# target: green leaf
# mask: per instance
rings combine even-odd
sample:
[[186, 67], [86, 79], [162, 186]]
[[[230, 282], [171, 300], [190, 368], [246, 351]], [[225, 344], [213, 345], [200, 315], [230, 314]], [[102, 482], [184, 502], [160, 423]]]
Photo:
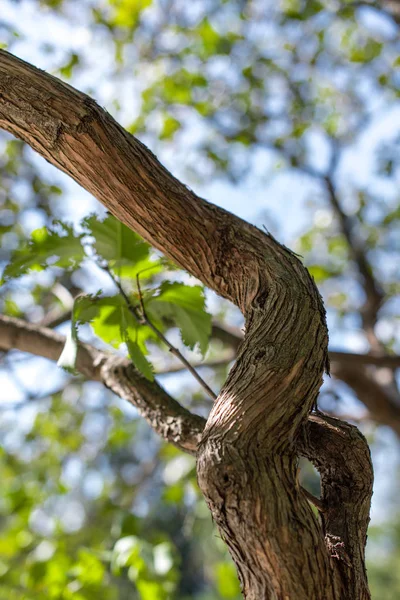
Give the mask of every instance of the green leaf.
[[182, 504], [184, 499], [184, 491], [183, 482], [177, 483], [164, 488], [162, 497], [164, 501], [170, 504]]
[[197, 28], [197, 32], [201, 40], [202, 44], [201, 54], [205, 58], [213, 55], [218, 54], [221, 49], [222, 44], [221, 43], [223, 39], [214, 28], [211, 24], [208, 18], [204, 18]]
[[334, 275], [334, 273], [333, 272], [322, 265], [312, 265], [307, 267], [309, 272], [313, 278], [314, 278], [316, 283], [321, 283]]
[[101, 289], [95, 295], [87, 294], [88, 295], [81, 294], [75, 299], [72, 313], [74, 319], [77, 324], [89, 323], [98, 315], [100, 307], [100, 301]]
[[95, 334], [105, 342], [118, 348], [122, 343], [126, 343], [131, 360], [137, 369], [148, 379], [152, 381], [154, 377], [152, 367], [145, 357], [147, 353], [146, 341], [155, 337], [154, 333], [148, 326], [139, 324], [129, 309], [124, 298], [120, 295], [104, 297], [86, 295], [78, 297], [74, 306], [73, 316], [77, 323], [90, 323]]
[[395, 210], [390, 212], [384, 217], [383, 222], [384, 225], [391, 225], [389, 224], [400, 222], [400, 207], [397, 207]]
[[154, 375], [152, 366], [146, 358], [140, 349], [138, 343], [134, 342], [127, 336], [125, 339], [131, 360], [135, 367], [150, 381], [154, 381]]
[[100, 585], [103, 581], [105, 573], [105, 569], [101, 561], [92, 553], [85, 549], [80, 549], [78, 553], [78, 561], [73, 570], [74, 573], [79, 581], [84, 585]]
[[113, 270], [117, 271], [120, 276], [135, 278], [137, 272], [148, 270], [153, 274], [162, 268], [160, 265], [149, 257], [151, 246], [145, 242], [142, 238], [112, 216], [108, 215], [102, 222], [97, 215], [92, 215], [82, 221], [82, 225], [89, 235], [94, 236], [94, 240], [93, 246], [98, 256], [105, 260]]
[[42, 270], [49, 266], [56, 266], [68, 269], [76, 269], [85, 257], [84, 249], [81, 242], [81, 236], [76, 236], [71, 226], [56, 221], [55, 225], [61, 229], [60, 233], [45, 227], [33, 231], [31, 235], [31, 239], [25, 248], [16, 250], [11, 256], [10, 263], [6, 266], [3, 277], [4, 281], [21, 276], [32, 270]]
[[71, 322], [71, 326], [66, 339], [65, 345], [57, 363], [58, 366], [70, 372], [74, 373], [75, 369], [78, 347], [78, 324], [90, 322], [92, 320], [98, 315], [98, 308], [96, 302], [101, 291], [101, 289], [96, 296], [88, 295], [80, 295], [75, 299], [72, 311]]
[[139, 593], [142, 600], [167, 600], [169, 596], [161, 584], [155, 581], [140, 579], [136, 584]]
[[151, 321], [153, 315], [159, 319], [165, 318], [172, 319], [180, 329], [182, 340], [185, 345], [192, 349], [198, 344], [202, 355], [206, 353], [211, 332], [211, 315], [206, 312], [205, 307], [205, 300], [203, 288], [199, 286], [189, 286], [176, 282], [164, 282], [160, 287], [157, 295], [153, 296], [146, 304], [146, 310], [148, 310], [148, 315]]
[[111, 23], [115, 25], [126, 28], [134, 28], [138, 23], [142, 11], [152, 5], [152, 0], [110, 0], [109, 3], [115, 7], [113, 17]]
[[119, 295], [99, 298], [95, 301], [97, 312], [94, 316], [90, 315], [90, 319], [91, 325], [96, 335], [100, 337], [103, 341], [117, 348], [125, 341], [125, 333], [128, 329], [132, 331], [137, 331], [138, 325], [132, 314], [129, 311], [123, 298]]
[[378, 57], [382, 53], [383, 44], [371, 38], [369, 38], [364, 45], [355, 45], [350, 48], [349, 58], [351, 62], [362, 63], [367, 63]]

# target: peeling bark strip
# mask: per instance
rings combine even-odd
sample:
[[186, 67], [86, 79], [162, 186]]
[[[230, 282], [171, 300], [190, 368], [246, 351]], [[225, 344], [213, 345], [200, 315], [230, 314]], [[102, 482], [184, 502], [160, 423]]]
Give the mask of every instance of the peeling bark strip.
[[[198, 480], [211, 511], [235, 561], [246, 600], [341, 600], [369, 598], [365, 572], [358, 564], [364, 550], [365, 536], [359, 536], [345, 510], [340, 513], [341, 531], [337, 534], [337, 521], [324, 520], [324, 530], [316, 519], [296, 481], [297, 455], [296, 444], [316, 400], [327, 358], [327, 331], [322, 301], [312, 279], [295, 255], [272, 238], [239, 218], [203, 200], [174, 178], [145, 146], [126, 132], [91, 99], [67, 85], [5, 52], [0, 50], [0, 126], [23, 139], [50, 162], [68, 174], [95, 196], [119, 219], [216, 292], [236, 304], [246, 317], [246, 335], [239, 349], [237, 360], [209, 416], [198, 453]], [[129, 388], [137, 384], [114, 369], [113, 378], [117, 387]], [[319, 459], [326, 469], [331, 455], [320, 448]], [[347, 488], [349, 506], [345, 509], [351, 510], [351, 489]], [[335, 548], [344, 548], [332, 555], [333, 539]], [[357, 578], [350, 572], [357, 569]]]

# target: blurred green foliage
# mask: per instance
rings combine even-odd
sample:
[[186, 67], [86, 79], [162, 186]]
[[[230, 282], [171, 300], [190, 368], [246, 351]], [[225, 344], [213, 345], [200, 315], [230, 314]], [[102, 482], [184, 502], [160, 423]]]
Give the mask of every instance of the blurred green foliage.
[[[8, 19], [0, 13], [0, 45], [32, 61], [43, 57], [41, 66], [98, 98], [132, 133], [139, 136], [192, 184], [222, 180], [237, 184], [257, 182], [267, 188], [279, 177], [291, 175], [291, 195], [307, 181], [309, 225], [295, 245], [323, 293], [331, 321], [339, 335], [349, 327], [359, 328], [363, 291], [347, 241], [327, 201], [326, 174], [334, 175], [337, 194], [385, 294], [376, 331], [386, 351], [399, 351], [399, 338], [395, 328], [395, 298], [398, 293], [399, 237], [399, 128], [395, 111], [399, 96], [399, 21], [385, 6], [305, 0], [262, 1], [218, 0], [104, 0], [28, 0], [24, 3], [4, 1], [20, 18]], [[161, 443], [131, 408], [121, 404], [101, 387], [14, 352], [2, 357], [2, 372], [9, 377], [0, 407], [0, 599], [53, 599], [214, 600], [241, 598], [235, 571], [196, 486], [194, 460]], [[134, 363], [151, 379], [154, 366], [165, 362], [162, 346], [147, 326], [138, 325], [102, 269], [106, 266], [122, 284], [134, 305], [140, 305], [140, 293], [151, 318], [158, 327], [193, 358], [219, 359], [224, 345], [209, 338], [212, 320], [206, 312], [203, 290], [112, 217], [99, 214], [75, 219], [76, 206], [64, 178], [50, 170], [22, 143], [4, 134], [0, 139], [0, 261], [4, 267], [0, 311], [35, 322], [67, 312], [66, 327], [91, 341], [129, 353]], [[372, 529], [369, 574], [374, 599], [385, 600], [400, 598], [398, 522], [394, 516], [384, 527]], [[186, 407], [206, 415], [210, 407], [202, 392], [183, 376], [173, 391]], [[368, 173], [353, 173], [361, 147], [371, 145]], [[207, 370], [216, 390], [224, 380], [227, 366]], [[378, 136], [374, 131], [386, 114], [393, 115], [393, 130]], [[303, 472], [304, 483], [317, 494], [318, 478], [305, 464]], [[223, 302], [213, 310], [223, 320], [237, 317]], [[46, 34], [56, 22], [65, 32], [61, 39]], [[6, 399], [12, 387], [22, 398], [14, 407]], [[86, 43], [77, 41], [84, 30]]]

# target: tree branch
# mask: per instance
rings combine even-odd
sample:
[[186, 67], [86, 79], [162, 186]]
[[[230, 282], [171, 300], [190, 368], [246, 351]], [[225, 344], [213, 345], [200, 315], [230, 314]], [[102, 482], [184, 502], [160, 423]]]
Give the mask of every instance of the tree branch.
[[[400, 368], [400, 356], [395, 354], [387, 354], [373, 355], [329, 350], [328, 355], [331, 365], [357, 366], [362, 367], [370, 365], [392, 369]], [[211, 337], [219, 340], [233, 349], [237, 350], [244, 338], [244, 334], [240, 328], [224, 324], [214, 321], [212, 325]], [[51, 328], [55, 327], [67, 321], [71, 318], [71, 311], [66, 311], [59, 313], [53, 313], [49, 319], [46, 317], [40, 321], [40, 324]], [[205, 362], [199, 362], [194, 365], [197, 368], [216, 365], [220, 366], [234, 360], [235, 355], [229, 353], [226, 357], [209, 363]], [[166, 371], [161, 371], [158, 373], [163, 374], [167, 372], [178, 372], [185, 369], [182, 367], [172, 367]], [[335, 371], [334, 376], [340, 379], [339, 372]]]
[[386, 386], [377, 380], [379, 374], [370, 370], [359, 366], [353, 366], [349, 363], [343, 362], [332, 365], [332, 374], [349, 386], [368, 409], [373, 420], [379, 423], [391, 427], [400, 437], [400, 407], [397, 400], [398, 396], [397, 390], [392, 382], [392, 374], [389, 374], [389, 380]]
[[366, 600], [370, 598], [366, 583], [365, 560], [365, 548], [372, 492], [373, 472], [369, 449], [363, 436], [356, 427], [340, 420], [318, 412], [310, 416], [298, 440], [298, 448], [300, 453], [311, 461], [320, 473], [321, 479], [321, 498], [323, 509], [320, 514], [325, 540], [334, 566], [340, 577], [346, 570], [348, 580], [351, 581], [352, 597], [361, 600]]
[[[361, 367], [371, 365], [393, 369], [400, 368], [400, 355], [373, 355], [345, 352], [330, 350], [328, 354], [331, 365], [332, 363], [342, 364], [347, 366], [352, 365]], [[234, 349], [238, 348], [243, 339], [243, 334], [239, 328], [231, 327], [214, 322], [212, 328], [212, 337], [220, 340]]]
[[[325, 600], [335, 600], [353, 595], [353, 577], [348, 571], [332, 572], [332, 550], [327, 547], [306, 498], [296, 486], [297, 456], [295, 442], [316, 400], [327, 361], [327, 331], [323, 303], [312, 279], [296, 256], [270, 236], [235, 216], [203, 200], [174, 178], [145, 146], [126, 132], [92, 100], [65, 84], [0, 50], [0, 126], [26, 141], [50, 162], [68, 174], [95, 196], [120, 220], [220, 295], [234, 302], [246, 317], [246, 335], [239, 348], [237, 360], [210, 414], [198, 448], [197, 467], [199, 485], [236, 564], [246, 600], [266, 598], [307, 600], [320, 597], [323, 590]], [[163, 437], [170, 436], [178, 445], [186, 436], [176, 424], [176, 405], [162, 389], [164, 405], [153, 403], [154, 387], [131, 367], [115, 366], [110, 358], [101, 367], [101, 378], [106, 385], [121, 395], [135, 394], [135, 403], [150, 422], [154, 420]], [[160, 405], [164, 413], [170, 411], [175, 434], [167, 434], [165, 416], [160, 423]], [[348, 547], [349, 561], [355, 560], [361, 551]], [[182, 419], [191, 424], [193, 417], [190, 413]], [[190, 446], [194, 451], [195, 441], [192, 436]], [[359, 536], [358, 543], [364, 545], [365, 539]]]
[[359, 241], [355, 237], [351, 220], [344, 212], [341, 206], [332, 177], [329, 173], [324, 179], [330, 203], [339, 222], [341, 231], [347, 242], [350, 254], [355, 262], [362, 277], [366, 298], [363, 306], [360, 311], [363, 318], [364, 327], [372, 349], [379, 350], [374, 332], [374, 328], [377, 318], [377, 314], [384, 297], [383, 293], [378, 283], [373, 275], [372, 269], [366, 257], [365, 251], [361, 246]]
[[[139, 373], [128, 359], [102, 352], [87, 344], [79, 343], [76, 367], [87, 379], [101, 382], [118, 396], [134, 405], [155, 431], [163, 438], [188, 453], [195, 454], [205, 423], [203, 418], [191, 413], [165, 392], [165, 390], [155, 382], [150, 382]], [[0, 315], [0, 348], [6, 350], [15, 349], [46, 358], [57, 362], [65, 343], [65, 337], [49, 329], [28, 323], [19, 319]]]

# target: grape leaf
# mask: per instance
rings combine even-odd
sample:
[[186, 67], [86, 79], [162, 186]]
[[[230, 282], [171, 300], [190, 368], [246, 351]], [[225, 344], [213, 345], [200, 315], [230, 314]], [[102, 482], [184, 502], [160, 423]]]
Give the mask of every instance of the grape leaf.
[[95, 334], [105, 342], [117, 348], [124, 342], [127, 346], [131, 360], [136, 367], [149, 381], [154, 379], [152, 367], [145, 357], [148, 352], [146, 345], [146, 341], [155, 337], [154, 332], [147, 326], [139, 324], [129, 309], [124, 299], [119, 295], [105, 297], [93, 296], [79, 296], [75, 303], [74, 314], [77, 323], [90, 323]]
[[93, 246], [97, 255], [107, 261], [110, 268], [118, 272], [119, 276], [134, 278], [137, 273], [148, 270], [152, 274], [162, 269], [161, 265], [150, 257], [151, 246], [144, 241], [141, 237], [116, 219], [112, 215], [108, 215], [102, 222], [97, 215], [91, 215], [83, 220], [81, 224], [88, 234], [94, 237], [94, 241]]
[[182, 340], [185, 345], [192, 349], [198, 344], [201, 352], [204, 356], [207, 350], [209, 339], [211, 332], [211, 315], [206, 312], [204, 292], [202, 286], [189, 286], [176, 282], [169, 282], [167, 281], [162, 283], [158, 290], [157, 295], [153, 295], [146, 303], [146, 310], [151, 322], [154, 317], [158, 319], [165, 318], [172, 319], [180, 329]]
[[81, 242], [81, 236], [77, 236], [69, 225], [57, 221], [54, 225], [59, 227], [60, 232], [44, 227], [36, 230], [32, 232], [30, 241], [26, 247], [16, 250], [11, 256], [10, 262], [6, 267], [3, 276], [4, 281], [21, 276], [32, 270], [42, 270], [49, 266], [56, 266], [68, 269], [76, 269], [85, 257], [84, 249]]
[[153, 381], [154, 379], [154, 375], [152, 366], [146, 358], [144, 354], [137, 343], [132, 341], [129, 337], [126, 337], [125, 340], [131, 360], [134, 365], [148, 380]]

